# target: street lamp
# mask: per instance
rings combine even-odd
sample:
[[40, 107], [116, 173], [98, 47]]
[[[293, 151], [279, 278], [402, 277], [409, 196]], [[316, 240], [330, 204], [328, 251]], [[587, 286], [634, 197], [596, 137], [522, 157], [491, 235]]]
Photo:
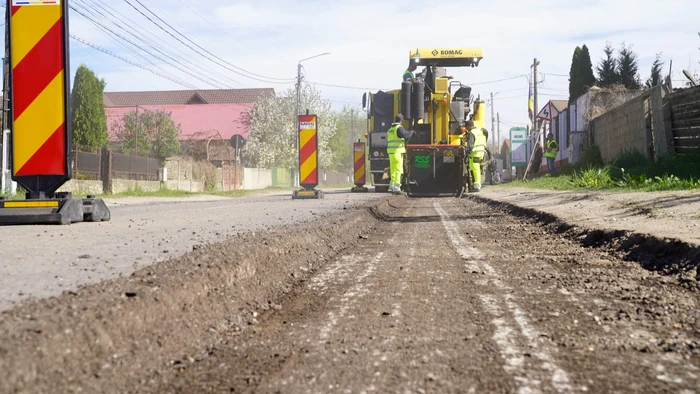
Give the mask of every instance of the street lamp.
[[[297, 77], [296, 92], [297, 96], [296, 101], [296, 118], [295, 122], [296, 126], [296, 151], [299, 152], [299, 133], [298, 135], [299, 126], [300, 104], [301, 78], [301, 63], [307, 60], [330, 54], [331, 53], [326, 52], [309, 57], [298, 61], [297, 72]], [[299, 187], [299, 171], [296, 171], [294, 179], [294, 187]]]

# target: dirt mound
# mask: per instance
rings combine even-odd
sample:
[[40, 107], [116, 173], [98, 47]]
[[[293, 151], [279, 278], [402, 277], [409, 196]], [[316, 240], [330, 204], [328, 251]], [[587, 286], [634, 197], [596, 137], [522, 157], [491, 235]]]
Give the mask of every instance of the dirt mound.
[[[378, 223], [366, 205], [337, 215], [327, 215], [311, 223], [240, 235], [215, 244], [201, 246], [181, 257], [153, 265], [138, 271], [129, 277], [107, 281], [56, 297], [20, 306], [1, 314], [0, 331], [0, 392], [128, 392], [156, 378], [163, 367], [179, 368], [208, 357], [240, 330], [257, 323], [256, 318], [260, 312], [278, 307], [278, 301], [325, 263], [342, 251], [353, 246]], [[391, 211], [386, 201], [373, 209]]]
[[674, 275], [679, 277], [680, 283], [692, 290], [700, 290], [700, 247], [677, 239], [662, 238], [630, 231], [590, 229], [572, 225], [554, 215], [534, 209], [521, 207], [507, 202], [501, 202], [477, 196], [470, 195], [469, 198], [473, 199], [504, 211], [514, 216], [528, 219], [546, 227], [551, 231], [567, 238], [576, 240], [586, 247], [595, 247], [604, 249], [613, 254], [620, 259], [637, 262], [646, 269], [666, 275]]

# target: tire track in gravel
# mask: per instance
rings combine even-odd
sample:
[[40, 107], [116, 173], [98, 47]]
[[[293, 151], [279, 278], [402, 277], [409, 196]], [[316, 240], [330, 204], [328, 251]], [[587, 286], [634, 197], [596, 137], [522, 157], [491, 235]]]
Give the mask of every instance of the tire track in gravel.
[[[434, 207], [439, 215], [448, 237], [453, 246], [464, 261], [468, 270], [484, 272], [491, 287], [495, 289], [495, 294], [489, 294], [485, 291], [479, 295], [485, 309], [493, 318], [492, 322], [495, 327], [493, 338], [506, 362], [504, 369], [513, 376], [518, 386], [518, 393], [542, 393], [541, 384], [548, 381], [558, 393], [568, 393], [572, 391], [567, 372], [558, 366], [547, 348], [539, 342], [539, 332], [533, 327], [528, 318], [516, 302], [512, 294], [512, 288], [504, 284], [500, 279], [500, 274], [486, 261], [484, 253], [467, 241], [462, 234], [458, 231], [458, 227], [450, 215], [442, 206], [441, 201], [435, 200]], [[539, 365], [528, 365], [525, 360], [528, 349], [540, 361]], [[506, 315], [503, 311], [503, 303], [510, 313]], [[515, 321], [519, 333], [510, 321]]]
[[[484, 205], [460, 202], [455, 209], [461, 213], [479, 213], [482, 220], [470, 218], [461, 223], [460, 231], [473, 233], [477, 227], [479, 249], [504, 282], [515, 290], [511, 293], [540, 332], [540, 341], [548, 344], [559, 365], [567, 372], [574, 388], [596, 392], [644, 392], [697, 393], [700, 360], [697, 344], [699, 334], [697, 304], [698, 294], [674, 285], [675, 280], [650, 273], [633, 262], [623, 262], [595, 249], [588, 249], [555, 235], [549, 235], [538, 225], [525, 222]], [[677, 347], [656, 345], [669, 341]], [[658, 316], [650, 315], [649, 310], [654, 311]]]

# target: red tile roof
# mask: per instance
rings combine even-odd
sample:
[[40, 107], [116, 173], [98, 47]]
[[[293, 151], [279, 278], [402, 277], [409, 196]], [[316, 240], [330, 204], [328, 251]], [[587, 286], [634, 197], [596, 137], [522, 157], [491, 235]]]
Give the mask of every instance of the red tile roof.
[[213, 104], [254, 104], [261, 94], [274, 94], [274, 89], [270, 88], [253, 88], [251, 89], [226, 89], [204, 90], [188, 90], [154, 91], [116, 92], [104, 92], [103, 96], [105, 107], [118, 107], [156, 105]]
[[[175, 123], [180, 125], [182, 131], [179, 140], [194, 139], [229, 139], [237, 133], [247, 139], [249, 128], [241, 121], [244, 115], [253, 108], [253, 104], [194, 104], [192, 105], [155, 105], [139, 106], [139, 111], [149, 110], [154, 111], [160, 110], [170, 112]], [[114, 126], [115, 121], [120, 122], [125, 114], [135, 111], [135, 107], [105, 107], [107, 117], [108, 131], [111, 141], [116, 141]]]

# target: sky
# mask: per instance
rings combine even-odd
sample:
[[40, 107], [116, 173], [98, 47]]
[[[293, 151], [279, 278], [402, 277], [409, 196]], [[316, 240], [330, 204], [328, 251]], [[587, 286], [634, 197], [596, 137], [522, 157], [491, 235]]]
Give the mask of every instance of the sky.
[[[349, 105], [361, 110], [361, 95], [368, 90], [398, 89], [407, 63], [410, 49], [418, 47], [477, 47], [483, 49], [484, 58], [478, 68], [451, 68], [446, 71], [486, 100], [494, 93], [493, 110], [500, 115], [502, 136], [511, 127], [524, 126], [527, 121], [528, 77], [534, 57], [539, 60], [539, 101], [541, 108], [549, 99], [568, 99], [568, 75], [575, 46], [588, 45], [595, 69], [607, 41], [616, 49], [624, 42], [638, 54], [641, 80], [646, 80], [656, 54], [661, 52], [666, 76], [673, 60], [672, 78], [677, 86], [684, 84], [683, 68], [700, 74], [699, 0], [581, 0], [574, 2], [564, 0], [418, 1], [240, 0], [112, 0], [70, 0], [70, 34], [123, 59], [116, 58], [74, 39], [70, 41], [71, 75], [83, 63], [107, 82], [106, 91], [162, 90], [218, 87], [236, 88], [272, 87], [279, 93], [293, 88], [299, 60], [323, 53], [330, 53], [302, 62], [305, 81], [314, 86], [337, 108]], [[490, 106], [487, 110], [487, 129], [491, 127]], [[136, 43], [141, 49], [132, 47], [124, 38]], [[86, 16], [104, 25], [98, 28]]]

